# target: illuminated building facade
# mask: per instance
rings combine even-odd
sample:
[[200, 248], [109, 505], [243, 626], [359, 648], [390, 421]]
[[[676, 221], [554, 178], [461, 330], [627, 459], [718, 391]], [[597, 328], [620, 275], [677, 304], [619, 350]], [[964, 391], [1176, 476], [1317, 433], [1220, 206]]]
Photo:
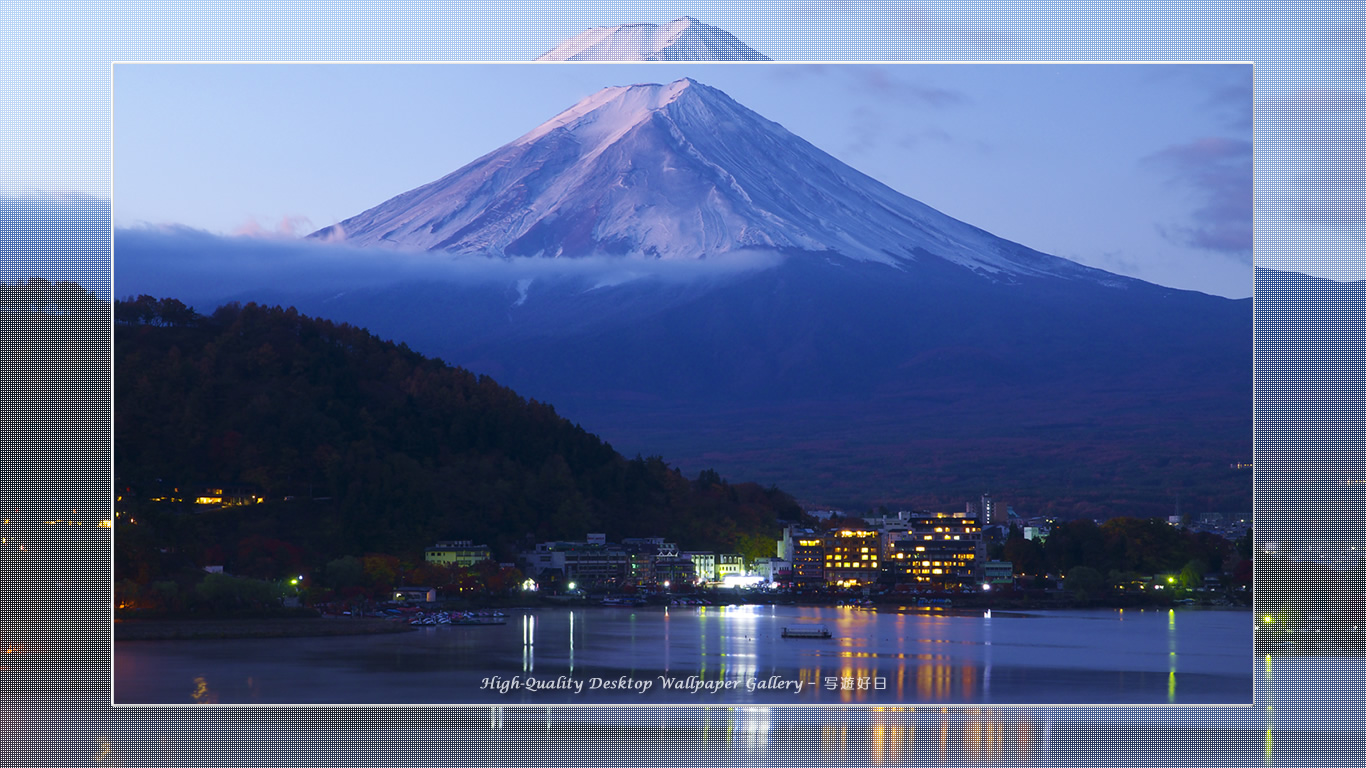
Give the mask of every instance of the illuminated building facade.
[[824, 541], [824, 559], [825, 581], [829, 585], [860, 586], [875, 583], [880, 576], [882, 563], [880, 533], [873, 530], [841, 529], [827, 532]]
[[746, 571], [743, 556], [736, 554], [720, 554], [717, 558], [715, 569], [717, 580], [724, 580], [726, 576], [738, 576], [745, 575]]
[[792, 579], [791, 563], [777, 558], [758, 558], [753, 564], [752, 572], [771, 583], [790, 583]]
[[825, 580], [825, 535], [808, 528], [790, 526], [784, 529], [784, 536], [778, 543], [778, 559], [790, 563], [790, 580], [797, 584], [823, 584]]
[[954, 513], [916, 512], [909, 516], [909, 529], [905, 537], [890, 544], [888, 555], [890, 568], [897, 582], [940, 588], [950, 588], [974, 585], [977, 581], [976, 568], [983, 558], [981, 521], [977, 515], [969, 512]]
[[686, 558], [692, 563], [694, 578], [697, 582], [704, 582], [718, 579], [716, 573], [716, 555], [712, 552], [694, 551], [682, 552], [682, 557]]
[[[194, 504], [204, 506], [219, 506], [223, 507], [244, 506], [264, 502], [264, 497], [249, 488], [240, 487], [213, 487], [201, 489], [194, 497]], [[180, 499], [170, 499], [174, 501]]]

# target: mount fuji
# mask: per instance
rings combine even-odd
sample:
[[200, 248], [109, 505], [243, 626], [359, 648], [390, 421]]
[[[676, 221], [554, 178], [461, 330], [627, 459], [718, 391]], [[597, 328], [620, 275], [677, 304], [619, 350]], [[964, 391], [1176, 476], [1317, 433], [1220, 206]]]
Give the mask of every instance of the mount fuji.
[[538, 61], [683, 61], [687, 60], [764, 61], [769, 59], [755, 51], [724, 30], [685, 16], [662, 25], [643, 23], [591, 28], [569, 39], [539, 57]]
[[685, 78], [666, 85], [646, 84], [603, 89], [514, 141], [456, 171], [310, 236], [360, 246], [390, 245], [404, 248], [501, 257], [546, 257], [623, 256], [628, 258], [681, 260], [714, 259], [745, 251], [804, 252], [904, 268], [922, 258], [935, 258], [1005, 280], [1032, 274], [1084, 279], [1119, 286], [1123, 278], [1019, 246], [940, 213], [859, 172], [713, 88]]
[[1174, 507], [1241, 514], [1251, 507], [1251, 479], [1227, 468], [1251, 456], [1251, 302], [1172, 289], [1094, 269], [1004, 240], [917, 202], [843, 163], [715, 89], [685, 78], [673, 83], [606, 88], [471, 164], [312, 235], [317, 240], [408, 251], [420, 261], [509, 265], [514, 271], [476, 283], [428, 280], [307, 295], [282, 289], [268, 299], [363, 326], [543, 400], [628, 453], [661, 454], [689, 471], [712, 467], [728, 476], [775, 483], [810, 503], [951, 504], [987, 491], [1029, 510], [1059, 514], [1168, 514]]

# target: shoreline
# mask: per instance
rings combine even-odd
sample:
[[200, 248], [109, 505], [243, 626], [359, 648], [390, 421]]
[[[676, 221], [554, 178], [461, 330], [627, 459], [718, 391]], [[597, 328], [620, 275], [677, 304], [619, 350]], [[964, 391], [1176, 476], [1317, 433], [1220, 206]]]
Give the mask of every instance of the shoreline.
[[[118, 642], [185, 640], [254, 639], [392, 634], [415, 631], [421, 628], [399, 620], [371, 617], [342, 617], [325, 615], [320, 617], [212, 619], [120, 619], [113, 623], [113, 640]], [[1096, 605], [1012, 605], [1008, 604], [986, 605], [921, 606], [891, 602], [865, 606], [846, 606], [853, 609], [889, 613], [964, 615], [990, 610], [1005, 614], [1027, 615], [1037, 612], [1063, 613], [1082, 610], [1133, 609], [1139, 610], [1171, 608], [1202, 610], [1250, 610], [1250, 606], [1187, 605], [1183, 606], [1136, 605], [1120, 606]], [[517, 610], [531, 612], [548, 608], [611, 608], [591, 603], [571, 605], [522, 605]], [[838, 607], [827, 603], [795, 603], [798, 607]], [[731, 605], [768, 605], [763, 603], [737, 603]], [[637, 608], [655, 608], [668, 606], [651, 605]], [[709, 607], [725, 607], [724, 603]]]
[[116, 642], [132, 641], [316, 637], [402, 633], [417, 629], [407, 623], [375, 618], [350, 618], [311, 617], [305, 618], [227, 619], [128, 619], [114, 621], [113, 638]]

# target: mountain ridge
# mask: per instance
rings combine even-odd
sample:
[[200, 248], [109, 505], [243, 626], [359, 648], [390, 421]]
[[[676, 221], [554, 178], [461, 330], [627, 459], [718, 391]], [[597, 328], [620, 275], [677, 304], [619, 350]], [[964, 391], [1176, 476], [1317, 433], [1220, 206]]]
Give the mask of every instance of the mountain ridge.
[[684, 16], [662, 25], [637, 23], [591, 28], [571, 37], [539, 57], [537, 61], [610, 61], [621, 60], [644, 61], [717, 60], [724, 61], [766, 61], [770, 60], [722, 29], [705, 24], [689, 16]]

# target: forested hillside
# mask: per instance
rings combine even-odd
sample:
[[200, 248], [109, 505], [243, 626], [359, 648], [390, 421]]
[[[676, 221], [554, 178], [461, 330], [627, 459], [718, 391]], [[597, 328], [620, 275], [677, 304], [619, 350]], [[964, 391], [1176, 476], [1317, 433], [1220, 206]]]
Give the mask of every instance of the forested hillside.
[[[291, 308], [229, 304], [204, 317], [175, 300], [144, 297], [115, 305], [115, 471], [121, 511], [115, 535], [118, 577], [159, 578], [146, 570], [155, 550], [168, 550], [183, 567], [259, 559], [262, 550], [284, 553], [282, 559], [317, 564], [345, 555], [379, 552], [411, 557], [439, 539], [469, 539], [492, 546], [495, 557], [509, 558], [530, 540], [579, 539], [589, 532], [605, 532], [611, 538], [661, 535], [685, 548], [770, 554], [779, 519], [801, 516], [794, 501], [778, 489], [724, 482], [713, 471], [688, 479], [657, 457], [626, 459], [597, 437], [560, 417], [550, 405], [527, 400], [490, 379], [419, 355], [403, 345], [382, 341], [361, 328], [304, 317]], [[265, 499], [260, 503], [220, 508], [194, 504], [195, 495], [208, 488], [236, 487]]]

